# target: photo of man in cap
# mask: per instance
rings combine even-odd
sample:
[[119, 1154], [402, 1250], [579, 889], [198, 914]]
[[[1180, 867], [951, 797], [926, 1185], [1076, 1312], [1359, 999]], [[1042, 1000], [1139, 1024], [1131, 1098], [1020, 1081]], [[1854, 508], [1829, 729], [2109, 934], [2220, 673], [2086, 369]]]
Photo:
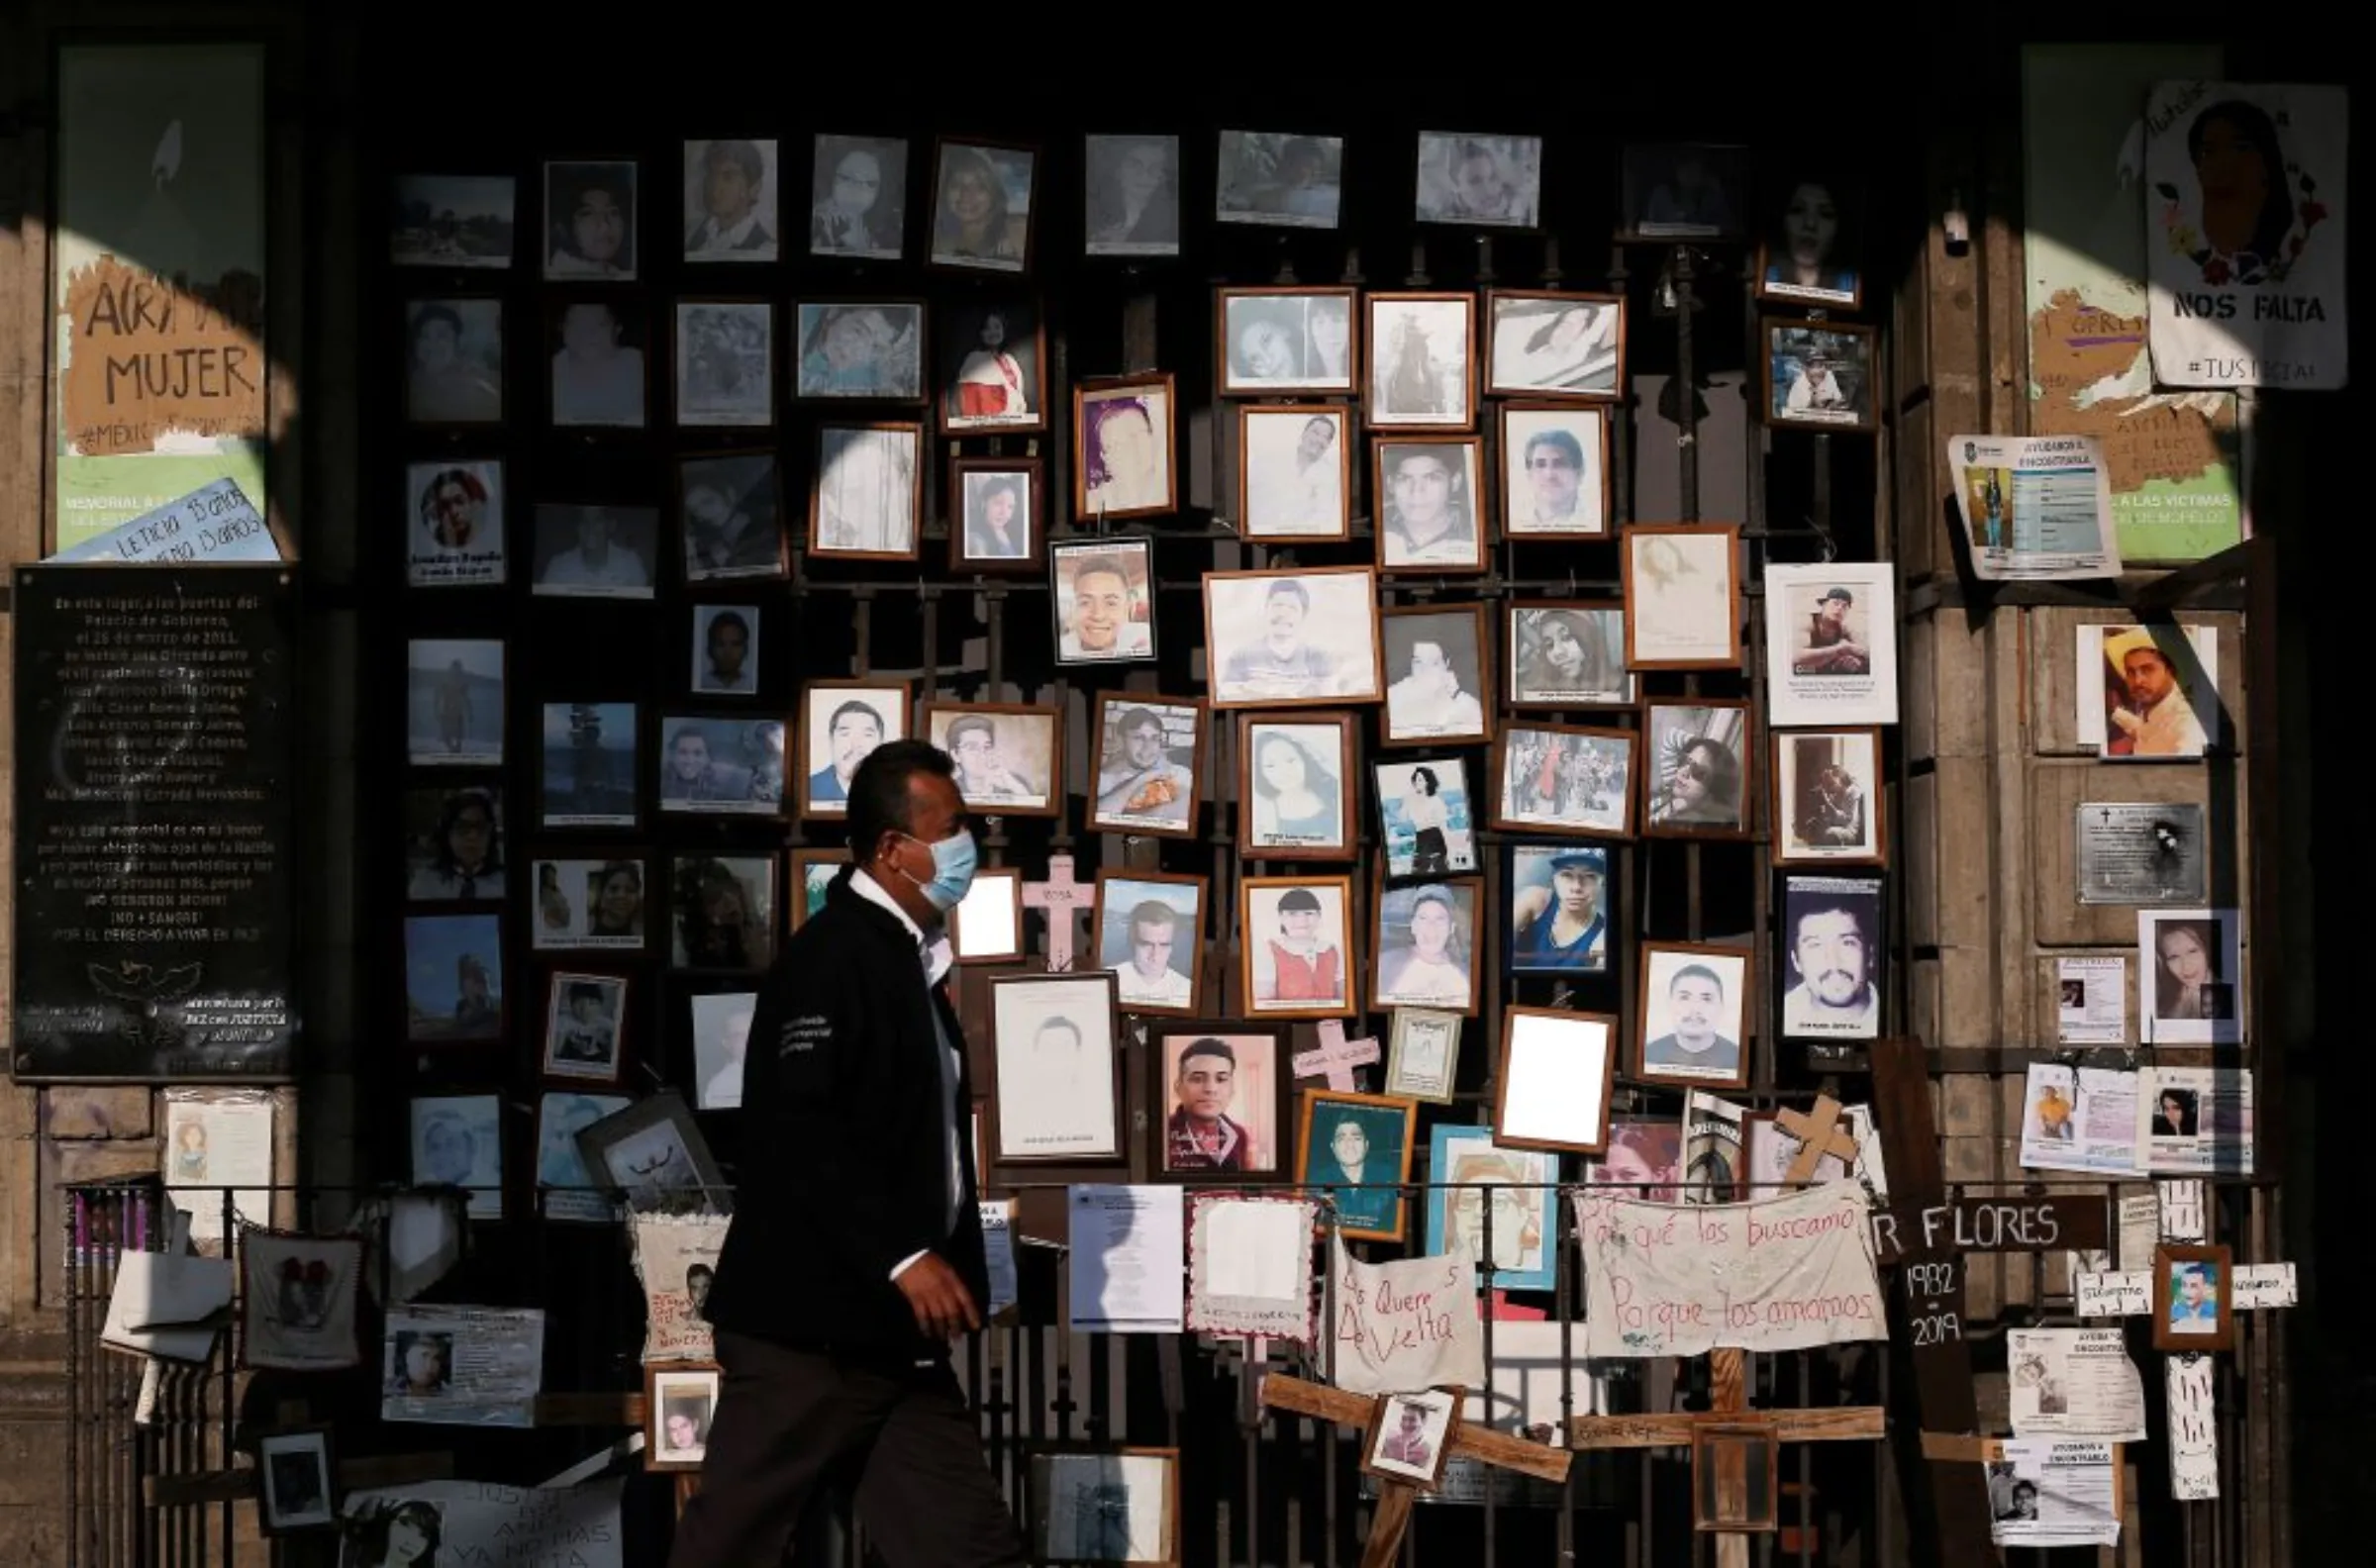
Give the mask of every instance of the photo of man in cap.
[[[1510, 928], [1513, 932], [1513, 967], [1522, 970], [1605, 971], [1607, 925], [1602, 900], [1605, 884], [1605, 850], [1562, 849], [1548, 854], [1548, 886], [1520, 886], [1514, 894]], [[1522, 857], [1521, 878], [1527, 870]]]
[[1832, 586], [1821, 597], [1811, 618], [1805, 645], [1793, 654], [1792, 673], [1802, 675], [1866, 675], [1872, 671], [1871, 650], [1848, 626], [1848, 615], [1854, 603], [1854, 595], [1844, 586]]
[[1238, 1063], [1236, 1050], [1230, 1042], [1210, 1035], [1191, 1040], [1181, 1052], [1172, 1083], [1173, 1107], [1166, 1122], [1164, 1169], [1243, 1171], [1268, 1168], [1270, 1161], [1259, 1158], [1250, 1130], [1227, 1115], [1235, 1098]]

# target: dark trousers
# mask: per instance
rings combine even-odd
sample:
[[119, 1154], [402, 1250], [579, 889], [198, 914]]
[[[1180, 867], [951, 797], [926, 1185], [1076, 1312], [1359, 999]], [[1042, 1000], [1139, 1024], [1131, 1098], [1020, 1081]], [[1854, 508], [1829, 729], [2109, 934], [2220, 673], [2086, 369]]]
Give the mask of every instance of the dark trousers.
[[669, 1568], [772, 1568], [783, 1559], [804, 1512], [821, 1490], [850, 1481], [859, 1520], [890, 1568], [1009, 1568], [1024, 1561], [1023, 1541], [985, 1460], [976, 1423], [945, 1361], [921, 1366], [813, 1353], [723, 1330], [713, 1336], [723, 1373], [721, 1398], [707, 1442], [701, 1487], [679, 1520]]

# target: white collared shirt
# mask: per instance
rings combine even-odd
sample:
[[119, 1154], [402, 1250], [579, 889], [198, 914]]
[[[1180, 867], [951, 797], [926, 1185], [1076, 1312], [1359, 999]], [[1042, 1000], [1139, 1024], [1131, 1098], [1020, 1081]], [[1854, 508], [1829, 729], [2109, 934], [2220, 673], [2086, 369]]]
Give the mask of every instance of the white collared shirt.
[[[932, 1011], [940, 1047], [940, 1059], [942, 1087], [940, 1098], [947, 1199], [945, 1212], [948, 1231], [953, 1232], [963, 1194], [960, 1149], [954, 1104], [960, 1069], [957, 1044], [950, 1039], [937, 1005]], [[869, 872], [861, 868], [851, 872], [850, 889], [855, 895], [891, 913], [915, 940], [929, 987], [938, 986], [953, 966], [953, 948], [944, 931], [930, 938]], [[904, 1258], [891, 1271], [890, 1277], [895, 1280], [922, 1257], [929, 1248]]]

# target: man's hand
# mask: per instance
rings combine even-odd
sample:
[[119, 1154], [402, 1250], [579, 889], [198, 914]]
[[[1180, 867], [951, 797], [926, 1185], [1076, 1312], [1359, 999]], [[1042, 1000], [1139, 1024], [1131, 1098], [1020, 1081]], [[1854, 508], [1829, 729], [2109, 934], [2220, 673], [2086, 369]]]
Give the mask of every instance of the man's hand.
[[929, 1337], [946, 1339], [980, 1328], [981, 1321], [975, 1304], [956, 1270], [938, 1256], [928, 1252], [897, 1276], [894, 1282], [906, 1297], [915, 1316], [919, 1331]]

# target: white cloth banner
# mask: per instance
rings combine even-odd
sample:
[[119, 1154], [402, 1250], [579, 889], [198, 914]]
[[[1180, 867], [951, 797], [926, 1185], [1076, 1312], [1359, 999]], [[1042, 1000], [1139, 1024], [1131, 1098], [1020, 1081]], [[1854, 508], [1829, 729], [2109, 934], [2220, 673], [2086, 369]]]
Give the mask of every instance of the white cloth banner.
[[1338, 1388], [1357, 1394], [1409, 1393], [1450, 1384], [1474, 1390], [1486, 1386], [1482, 1331], [1476, 1297], [1474, 1255], [1462, 1244], [1442, 1253], [1373, 1265], [1352, 1260], [1341, 1239], [1332, 1235], [1336, 1312], [1334, 1380]]
[[1746, 1204], [1683, 1207], [1645, 1203], [1587, 1188], [1578, 1194], [1578, 1214], [1587, 1266], [1587, 1354], [1593, 1357], [1696, 1356], [1722, 1346], [1766, 1352], [1888, 1337], [1862, 1189], [1855, 1181], [1834, 1181], [1804, 1192]]

